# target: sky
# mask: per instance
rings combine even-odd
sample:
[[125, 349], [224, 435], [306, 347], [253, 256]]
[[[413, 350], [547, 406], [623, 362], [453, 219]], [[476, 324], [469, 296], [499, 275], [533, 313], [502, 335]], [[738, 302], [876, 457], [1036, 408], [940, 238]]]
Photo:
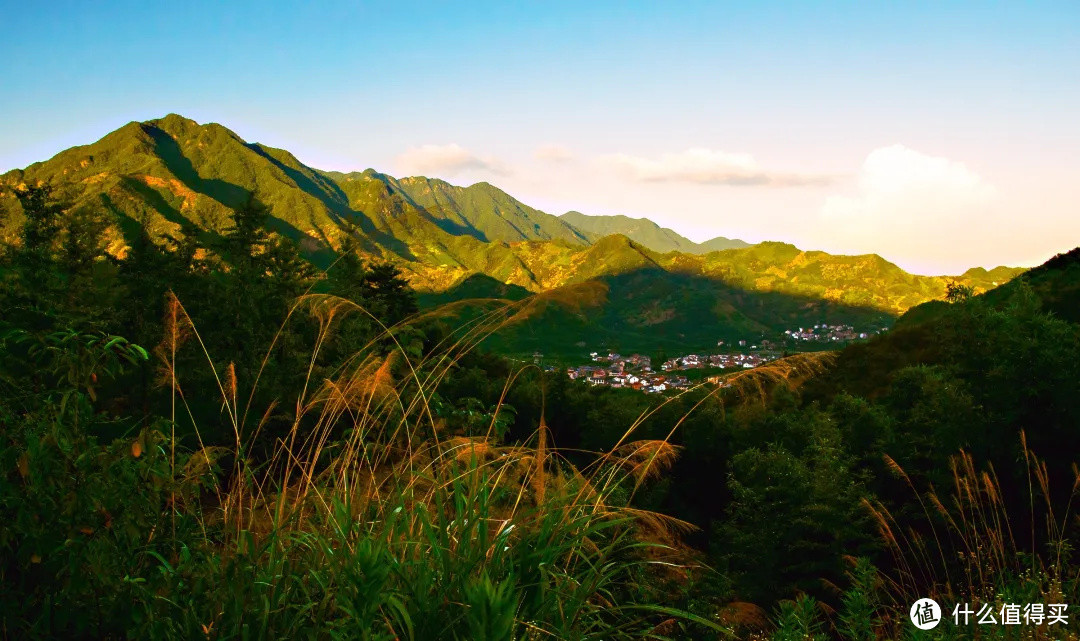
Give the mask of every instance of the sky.
[[91, 142], [125, 123], [178, 113], [201, 122], [220, 122], [248, 140], [288, 149], [310, 167], [347, 171], [371, 167], [396, 176], [424, 174], [464, 185], [484, 180], [549, 213], [622, 214], [650, 218], [699, 242], [716, 236], [783, 241], [835, 253], [877, 253], [914, 273], [956, 274], [971, 266], [1036, 265], [1080, 242], [1080, 4], [1067, 2], [607, 3], [441, 3], [113, 2], [21, 3], [4, 12], [5, 34], [0, 49], [0, 172], [43, 160], [68, 147]]

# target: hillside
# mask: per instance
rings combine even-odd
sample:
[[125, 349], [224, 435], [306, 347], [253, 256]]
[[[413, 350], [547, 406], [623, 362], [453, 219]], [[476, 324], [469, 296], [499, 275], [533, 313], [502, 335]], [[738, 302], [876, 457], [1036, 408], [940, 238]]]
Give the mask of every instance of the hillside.
[[578, 229], [557, 217], [529, 207], [494, 186], [484, 182], [465, 187], [455, 186], [441, 180], [422, 177], [407, 177], [396, 182], [396, 186], [416, 204], [434, 213], [442, 214], [452, 227], [446, 230], [459, 235], [463, 231], [484, 241], [563, 240], [577, 244], [588, 244], [587, 238]]
[[[1030, 382], [1042, 376], [1059, 376], [1065, 364], [1061, 363], [1056, 369], [1040, 372], [1033, 362], [1018, 358], [1004, 342], [987, 341], [972, 328], [977, 324], [1003, 323], [994, 329], [1007, 337], [1015, 350], [1028, 349], [1039, 340], [1050, 346], [1060, 340], [1062, 349], [1075, 342], [1076, 336], [1027, 336], [1022, 329], [1004, 325], [1010, 315], [1037, 317], [1048, 312], [1054, 323], [1072, 323], [1072, 332], [1080, 321], [1080, 296], [1080, 247], [1057, 256], [1008, 282], [971, 297], [967, 301], [950, 304], [938, 299], [913, 307], [897, 320], [893, 330], [865, 344], [853, 345], [840, 352], [836, 366], [829, 375], [818, 382], [818, 393], [831, 393], [840, 388], [872, 397], [888, 387], [896, 371], [912, 366], [937, 364], [950, 360], [966, 346], [972, 350], [963, 354], [964, 358], [980, 358], [981, 375], [999, 374], [1004, 366], [1032, 368]], [[1048, 347], [1047, 352], [1056, 358], [1055, 347]]]
[[[1009, 268], [973, 269], [955, 278], [910, 275], [877, 255], [837, 256], [769, 242], [752, 245], [720, 238], [699, 245], [648, 220], [615, 216], [593, 217], [574, 212], [558, 217], [529, 207], [487, 182], [463, 187], [424, 177], [397, 178], [371, 170], [348, 173], [321, 171], [305, 165], [289, 152], [246, 141], [219, 124], [202, 125], [174, 114], [160, 119], [129, 123], [94, 143], [69, 149], [50, 159], [0, 176], [0, 240], [15, 243], [22, 215], [13, 190], [22, 184], [51, 183], [55, 199], [76, 211], [103, 214], [108, 252], [123, 258], [143, 227], [158, 244], [170, 236], [222, 234], [232, 226], [232, 210], [252, 197], [269, 208], [271, 231], [296, 241], [307, 258], [318, 265], [328, 265], [350, 235], [364, 258], [393, 262], [411, 282], [430, 304], [466, 298], [520, 298], [523, 292], [554, 292], [535, 301], [549, 312], [527, 314], [530, 335], [570, 338], [563, 309], [570, 302], [571, 315], [583, 323], [572, 343], [584, 336], [629, 334], [696, 343], [722, 336], [774, 329], [780, 324], [854, 316], [867, 322], [884, 322], [923, 302], [941, 298], [948, 282], [956, 281], [983, 292], [1023, 271]], [[573, 287], [589, 283], [588, 292], [608, 292], [571, 302]], [[479, 274], [492, 280], [483, 287], [472, 280]]]
[[[309, 257], [336, 251], [346, 233], [357, 237], [365, 254], [399, 263], [425, 286], [435, 289], [475, 272], [512, 272], [516, 265], [502, 265], [499, 257], [485, 256], [486, 239], [533, 240], [561, 239], [581, 244], [587, 241], [556, 218], [525, 206], [487, 184], [460, 189], [438, 181], [441, 194], [453, 197], [430, 199], [421, 186], [426, 179], [407, 180], [404, 185], [393, 178], [370, 170], [351, 174], [326, 173], [304, 165], [286, 151], [248, 143], [218, 124], [201, 125], [174, 114], [161, 119], [126, 125], [92, 144], [67, 150], [49, 160], [4, 174], [0, 207], [4, 211], [3, 240], [13, 242], [21, 217], [11, 188], [23, 183], [47, 182], [55, 186], [57, 198], [76, 209], [92, 207], [107, 210], [113, 218], [110, 230], [114, 254], [124, 254], [124, 232], [142, 225], [156, 240], [193, 231], [220, 232], [231, 225], [231, 208], [241, 205], [251, 193], [272, 211], [274, 230], [299, 242]], [[501, 259], [514, 263], [512, 255]]]
[[[912, 305], [943, 298], [949, 282], [959, 282], [981, 292], [993, 286], [980, 271], [956, 277], [929, 277], [913, 275], [875, 255], [835, 256], [822, 252], [807, 252], [785, 243], [765, 242], [751, 247], [701, 255], [653, 252], [623, 236], [609, 236], [584, 249], [564, 249], [554, 261], [550, 255], [539, 261], [533, 258], [534, 243], [511, 245], [536, 278], [550, 286], [529, 298], [494, 291], [488, 296], [476, 287], [450, 289], [437, 297], [438, 303], [480, 298], [518, 301], [508, 309], [506, 324], [488, 342], [499, 351], [523, 354], [534, 351], [578, 357], [600, 347], [627, 351], [676, 350], [702, 350], [715, 347], [717, 341], [757, 340], [797, 327], [821, 323], [850, 324], [863, 329], [886, 327]], [[473, 310], [489, 309], [491, 304], [472, 301]], [[1023, 270], [993, 270], [996, 278]], [[457, 310], [464, 318], [473, 316], [469, 311]]]

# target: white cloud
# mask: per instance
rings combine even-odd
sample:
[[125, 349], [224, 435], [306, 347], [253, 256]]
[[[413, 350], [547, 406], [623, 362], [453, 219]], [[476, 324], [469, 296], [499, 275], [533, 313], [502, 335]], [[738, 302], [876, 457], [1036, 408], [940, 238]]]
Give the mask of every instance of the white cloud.
[[614, 154], [600, 157], [600, 163], [614, 170], [629, 179], [644, 182], [680, 182], [715, 185], [742, 186], [799, 186], [827, 184], [833, 180], [826, 176], [776, 172], [762, 169], [751, 155], [744, 153], [733, 153], [703, 148], [693, 148], [677, 153], [664, 153], [657, 160], [624, 154]]
[[534, 152], [534, 157], [539, 160], [559, 163], [568, 162], [574, 158], [573, 152], [565, 146], [557, 144], [544, 144], [536, 148]]
[[873, 150], [863, 162], [854, 194], [834, 195], [827, 199], [821, 209], [821, 242], [832, 249], [847, 252], [875, 252], [897, 260], [901, 265], [924, 273], [960, 270], [983, 262], [1008, 240], [1002, 239], [1001, 218], [995, 188], [961, 162], [927, 155], [898, 144]]
[[494, 158], [479, 156], [457, 144], [437, 145], [428, 144], [408, 149], [396, 158], [396, 165], [406, 173], [433, 176], [452, 176], [469, 171], [480, 171], [506, 176], [509, 172], [502, 162]]

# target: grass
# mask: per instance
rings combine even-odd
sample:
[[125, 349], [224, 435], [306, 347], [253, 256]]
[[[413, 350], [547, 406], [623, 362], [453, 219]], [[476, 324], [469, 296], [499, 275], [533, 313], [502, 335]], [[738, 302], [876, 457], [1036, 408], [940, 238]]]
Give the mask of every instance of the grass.
[[[636, 494], [664, 474], [680, 452], [670, 441], [684, 421], [676, 420], [662, 439], [639, 440], [639, 428], [666, 405], [696, 393], [691, 411], [706, 403], [763, 405], [777, 387], [797, 388], [829, 366], [836, 355], [824, 352], [799, 354], [664, 398], [632, 422], [611, 450], [592, 453], [591, 464], [575, 467], [552, 442], [544, 418], [525, 441], [507, 445], [499, 437], [499, 417], [508, 391], [526, 367], [511, 375], [483, 433], [456, 431], [431, 400], [456, 362], [527, 304], [492, 305], [421, 356], [397, 342], [405, 327], [390, 327], [331, 368], [319, 365], [319, 355], [344, 317], [367, 311], [336, 296], [305, 295], [294, 304], [289, 318], [304, 314], [320, 327], [302, 386], [269, 407], [254, 407], [258, 376], [245, 387], [232, 365], [213, 362], [179, 299], [167, 305], [166, 338], [154, 351], [161, 385], [171, 392], [173, 416], [132, 436], [101, 445], [82, 428], [94, 418], [90, 386], [140, 354], [120, 342], [61, 337], [51, 353], [59, 370], [75, 354], [69, 377], [78, 391], [54, 395], [22, 418], [0, 407], [5, 427], [0, 466], [12, 481], [0, 488], [0, 508], [11, 526], [0, 534], [6, 561], [0, 595], [1, 638], [120, 638], [602, 639], [669, 638], [878, 639], [910, 635], [906, 606], [922, 595], [936, 598], [950, 617], [952, 604], [1075, 603], [1080, 583], [1067, 546], [1073, 499], [1080, 487], [1080, 473], [1061, 505], [1043, 463], [1022, 443], [1030, 487], [1027, 506], [1007, 505], [994, 469], [980, 469], [967, 453], [953, 458], [953, 487], [919, 491], [897, 464], [891, 470], [908, 483], [926, 523], [905, 529], [881, 502], [866, 502], [895, 561], [881, 573], [864, 559], [851, 559], [850, 583], [835, 612], [806, 595], [780, 605], [769, 624], [758, 607], [737, 603], [704, 615], [668, 608], [691, 574], [707, 569], [679, 541], [692, 525], [632, 506]], [[188, 390], [176, 356], [187, 349], [200, 352], [213, 373], [224, 419], [234, 434], [232, 445], [183, 444], [173, 430], [198, 390]], [[1077, 638], [1073, 629], [1025, 628], [1026, 639]], [[270, 437], [265, 429], [271, 416], [291, 416], [289, 429]], [[942, 634], [969, 635], [1011, 634], [1010, 630], [948, 629]]]
[[[492, 330], [488, 318], [466, 327], [425, 357], [411, 358], [401, 344], [384, 354], [373, 340], [330, 371], [315, 368], [319, 353], [343, 316], [367, 313], [350, 301], [310, 294], [299, 299], [289, 315], [309, 313], [321, 326], [303, 387], [276, 406], [255, 409], [231, 365], [214, 363], [178, 299], [167, 305], [166, 338], [155, 350], [161, 384], [172, 393], [172, 419], [104, 446], [71, 423], [72, 409], [48, 403], [19, 430], [9, 430], [19, 481], [0, 495], [5, 514], [17, 513], [19, 567], [5, 572], [3, 637], [306, 638], [421, 639], [585, 639], [654, 638], [695, 616], [660, 607], [656, 589], [685, 575], [694, 562], [677, 541], [682, 522], [630, 507], [626, 496], [672, 461], [676, 451], [665, 442], [625, 440], [586, 469], [575, 469], [552, 444], [544, 421], [524, 444], [506, 445], [494, 438], [499, 403], [486, 435], [466, 437], [452, 431], [430, 406], [432, 394], [457, 359]], [[195, 447], [182, 446], [173, 428], [198, 390], [186, 390], [176, 355], [184, 349], [200, 350], [214, 373], [224, 418], [233, 429], [233, 447], [206, 445], [197, 430]], [[293, 423], [264, 460], [251, 456], [270, 415], [287, 407]], [[377, 339], [394, 342], [400, 327], [390, 327]], [[717, 624], [697, 618], [696, 623], [722, 633]], [[83, 397], [82, 415], [94, 414]], [[68, 506], [42, 514], [47, 506]]]
[[[970, 454], [962, 451], [951, 458], [952, 485], [947, 494], [932, 488], [919, 492], [903, 469], [886, 455], [886, 462], [896, 476], [907, 483], [923, 512], [924, 525], [905, 529], [881, 502], [864, 502], [877, 523], [883, 543], [894, 556], [896, 572], [882, 578], [881, 602], [883, 615], [874, 624], [887, 635], [898, 635], [906, 628], [906, 606], [925, 596], [941, 603], [946, 625], [952, 626], [954, 605], [967, 604], [977, 612], [987, 606], [1000, 621], [1000, 612], [1006, 604], [1053, 603], [1075, 604], [1080, 596], [1080, 573], [1071, 559], [1070, 535], [1073, 503], [1080, 488], [1080, 471], [1072, 467], [1073, 485], [1063, 494], [1050, 487], [1046, 465], [1029, 448], [1022, 432], [1020, 447], [1027, 470], [1028, 489], [1026, 505], [1009, 504], [993, 465], [980, 470]], [[969, 624], [951, 630], [960, 639], [974, 634], [987, 638], [1080, 639], [1075, 625], [1054, 627], [1032, 625], [1014, 633], [1006, 626], [978, 626], [973, 615]]]

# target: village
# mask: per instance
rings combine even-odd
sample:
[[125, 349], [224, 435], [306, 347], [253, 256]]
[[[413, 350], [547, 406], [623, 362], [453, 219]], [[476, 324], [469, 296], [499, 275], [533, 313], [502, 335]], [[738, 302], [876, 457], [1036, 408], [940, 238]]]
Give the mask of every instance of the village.
[[[703, 382], [722, 384], [722, 375], [692, 377], [681, 373], [697, 369], [728, 370], [751, 369], [781, 357], [792, 347], [805, 350], [808, 343], [840, 344], [865, 339], [884, 330], [858, 331], [851, 325], [818, 324], [813, 326], [786, 330], [776, 340], [764, 339], [755, 344], [748, 344], [747, 340], [737, 340], [738, 351], [710, 354], [688, 354], [665, 360], [654, 368], [652, 357], [634, 353], [627, 357], [615, 352], [591, 352], [589, 364], [568, 367], [565, 371], [570, 379], [584, 381], [592, 385], [632, 389], [650, 393], [684, 390]], [[717, 341], [717, 346], [723, 348], [725, 341]]]
[[785, 330], [783, 338], [798, 341], [848, 342], [860, 339], [867, 339], [870, 335], [881, 333], [881, 329], [875, 329], [868, 332], [857, 332], [853, 326], [847, 325], [838, 325], [819, 324], [806, 328], [800, 327], [794, 330]]

